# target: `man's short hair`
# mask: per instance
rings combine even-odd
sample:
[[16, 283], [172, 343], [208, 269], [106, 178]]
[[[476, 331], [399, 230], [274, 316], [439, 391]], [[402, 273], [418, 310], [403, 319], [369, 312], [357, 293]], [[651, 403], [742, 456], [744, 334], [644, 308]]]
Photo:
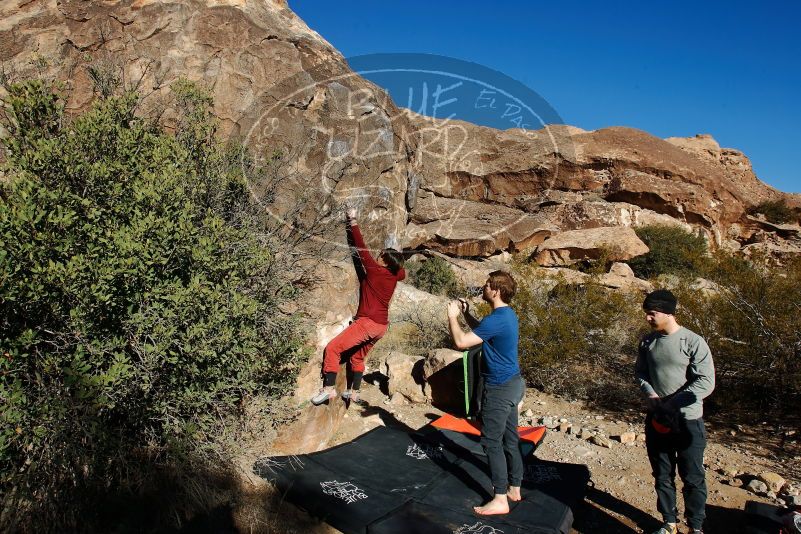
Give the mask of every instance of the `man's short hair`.
[[675, 314], [677, 306], [677, 300], [673, 293], [665, 289], [658, 289], [648, 294], [643, 301], [643, 309], [646, 311], [657, 311], [668, 314], [673, 315]]
[[489, 274], [489, 284], [491, 289], [500, 291], [500, 295], [501, 299], [504, 303], [509, 304], [516, 293], [517, 285], [512, 276], [507, 272], [499, 270], [498, 271], [494, 271]]
[[381, 256], [385, 263], [387, 267], [393, 274], [397, 274], [399, 270], [403, 267], [405, 259], [402, 253], [394, 249], [389, 248], [383, 250]]

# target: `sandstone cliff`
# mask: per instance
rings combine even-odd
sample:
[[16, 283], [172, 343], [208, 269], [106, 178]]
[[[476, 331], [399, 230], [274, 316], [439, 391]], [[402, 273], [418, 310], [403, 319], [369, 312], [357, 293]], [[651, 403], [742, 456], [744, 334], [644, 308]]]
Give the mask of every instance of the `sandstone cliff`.
[[710, 136], [660, 139], [636, 129], [617, 127], [588, 132], [568, 126], [552, 126], [538, 131], [496, 130], [459, 121], [439, 121], [399, 109], [382, 90], [351, 71], [344, 57], [278, 0], [129, 0], [102, 2], [39, 0], [12, 0], [0, 6], [0, 63], [13, 77], [48, 76], [69, 82], [69, 111], [79, 112], [96, 96], [90, 68], [107, 70], [125, 86], [136, 86], [146, 95], [143, 108], [158, 108], [170, 125], [169, 84], [181, 77], [200, 82], [212, 90], [222, 135], [243, 141], [264, 158], [278, 149], [293, 160], [296, 172], [286, 196], [314, 187], [326, 193], [313, 208], [324, 215], [344, 200], [359, 206], [368, 222], [371, 246], [386, 244], [434, 248], [453, 255], [480, 256], [532, 247], [558, 231], [621, 225], [632, 226], [662, 221], [682, 223], [705, 232], [712, 243], [735, 249], [755, 241], [781, 242], [784, 237], [745, 215], [747, 208], [765, 200], [784, 198], [790, 205], [801, 206], [798, 195], [786, 195], [759, 181], [742, 152], [721, 148]]

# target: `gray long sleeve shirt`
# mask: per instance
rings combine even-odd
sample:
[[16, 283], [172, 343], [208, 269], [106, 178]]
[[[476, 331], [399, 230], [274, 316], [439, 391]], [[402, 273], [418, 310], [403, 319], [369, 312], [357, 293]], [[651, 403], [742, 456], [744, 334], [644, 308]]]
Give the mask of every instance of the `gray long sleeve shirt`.
[[686, 328], [682, 327], [677, 331], [668, 335], [654, 332], [644, 337], [641, 342], [635, 367], [635, 374], [641, 390], [645, 396], [649, 397], [655, 394], [664, 399], [668, 406], [679, 410], [687, 420], [700, 418], [703, 414], [703, 399], [711, 394], [715, 386], [715, 373], [713, 360], [709, 347], [703, 338]]

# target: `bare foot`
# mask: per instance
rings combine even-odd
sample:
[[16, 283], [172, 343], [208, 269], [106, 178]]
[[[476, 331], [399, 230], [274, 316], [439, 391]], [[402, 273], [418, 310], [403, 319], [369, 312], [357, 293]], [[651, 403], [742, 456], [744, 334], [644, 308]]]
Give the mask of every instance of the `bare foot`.
[[507, 500], [507, 495], [505, 494], [498, 495], [496, 494], [492, 500], [482, 506], [473, 507], [475, 513], [478, 515], [497, 515], [509, 513], [509, 508]]
[[507, 492], [507, 496], [508, 500], [515, 502], [522, 500], [521, 492], [519, 487], [510, 486]]

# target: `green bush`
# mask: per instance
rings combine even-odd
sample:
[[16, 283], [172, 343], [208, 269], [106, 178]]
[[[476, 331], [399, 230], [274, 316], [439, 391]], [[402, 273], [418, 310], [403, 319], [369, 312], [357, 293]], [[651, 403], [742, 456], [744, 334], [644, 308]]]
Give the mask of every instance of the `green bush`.
[[640, 295], [613, 291], [603, 287], [591, 279], [584, 285], [569, 284], [562, 281], [553, 282], [541, 274], [541, 270], [533, 266], [519, 266], [514, 270], [519, 289], [512, 303], [520, 322], [520, 353], [521, 371], [529, 384], [545, 391], [570, 397], [591, 398], [596, 401], [613, 401], [620, 398], [634, 399], [636, 392], [631, 385], [632, 372], [630, 355], [646, 325], [640, 306]]
[[779, 224], [795, 222], [799, 220], [799, 213], [788, 206], [783, 199], [773, 201], [766, 201], [750, 208], [748, 211], [751, 215], [762, 214], [771, 223]]
[[702, 236], [693, 234], [677, 226], [665, 225], [650, 225], [636, 229], [637, 236], [649, 247], [649, 252], [644, 255], [636, 257], [628, 262], [637, 277], [645, 279], [653, 278], [661, 274], [691, 275], [703, 269], [707, 251], [707, 245], [705, 240]]
[[[711, 348], [716, 367], [717, 384], [715, 392], [707, 404], [710, 414], [723, 413], [727, 421], [753, 422], [755, 417], [791, 427], [799, 423], [798, 406], [801, 401], [801, 285], [801, 257], [780, 266], [760, 258], [746, 259], [735, 255], [719, 252], [704, 261], [702, 270], [689, 276], [679, 276], [673, 290], [678, 299], [677, 322], [704, 337]], [[607, 290], [591, 279], [583, 285], [549, 282], [535, 266], [517, 265], [514, 270], [520, 289], [512, 303], [520, 320], [520, 358], [522, 371], [529, 384], [545, 391], [569, 397], [583, 398], [610, 408], [634, 406], [639, 392], [632, 385], [633, 364], [638, 340], [648, 329], [641, 307], [643, 294]], [[698, 274], [710, 282], [701, 285], [697, 282]]]
[[781, 267], [760, 260], [750, 261], [730, 254], [718, 253], [704, 276], [716, 284], [712, 289], [703, 291], [685, 283], [677, 292], [681, 308], [683, 324], [705, 337], [712, 351], [715, 361], [718, 380], [715, 397], [717, 402], [729, 413], [773, 414], [776, 419], [792, 425], [790, 418], [798, 422], [798, 404], [801, 400], [801, 315], [798, 310], [801, 299], [801, 259], [797, 258]]
[[0, 527], [11, 530], [34, 520], [58, 530], [89, 523], [96, 506], [86, 495], [101, 495], [129, 479], [139, 469], [135, 462], [186, 456], [212, 449], [225, 421], [235, 416], [248, 395], [271, 395], [290, 386], [303, 351], [298, 322], [277, 310], [295, 291], [283, 275], [279, 259], [265, 239], [262, 222], [248, 192], [242, 149], [216, 147], [208, 95], [187, 82], [174, 87], [182, 114], [177, 134], [168, 136], [151, 121], [135, 116], [138, 95], [108, 96], [72, 122], [65, 119], [60, 91], [39, 81], [9, 86], [4, 110], [6, 178], [0, 185], [0, 418]]
[[407, 270], [411, 283], [417, 288], [428, 292], [434, 294], [453, 297], [459, 296], [460, 289], [459, 284], [448, 262], [439, 257], [435, 256], [421, 262], [413, 261], [407, 263]]

